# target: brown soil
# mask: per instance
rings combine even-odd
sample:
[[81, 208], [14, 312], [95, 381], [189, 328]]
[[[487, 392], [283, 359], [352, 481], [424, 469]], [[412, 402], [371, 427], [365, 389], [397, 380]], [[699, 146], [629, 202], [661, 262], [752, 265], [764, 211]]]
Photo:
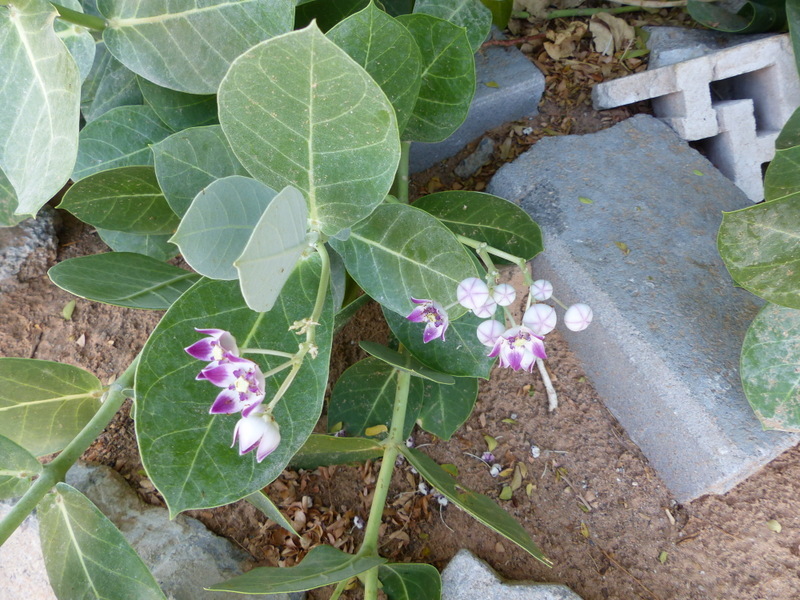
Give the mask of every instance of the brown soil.
[[[418, 492], [419, 478], [405, 464], [397, 468], [384, 521], [381, 552], [393, 560], [430, 562], [441, 569], [460, 548], [467, 548], [509, 579], [564, 583], [587, 600], [708, 600], [789, 600], [800, 596], [800, 449], [794, 447], [726, 495], [705, 497], [679, 506], [638, 449], [606, 409], [563, 339], [555, 332], [547, 337], [548, 365], [561, 402], [558, 410], [550, 414], [539, 376], [496, 369], [490, 381], [482, 382], [475, 413], [449, 443], [417, 431], [414, 441], [439, 462], [454, 464], [464, 485], [491, 496], [523, 524], [555, 565], [548, 569], [503, 538], [490, 532], [453, 506], [441, 508], [432, 496]], [[286, 473], [267, 489], [302, 535], [293, 539], [245, 503], [190, 513], [252, 554], [254, 565], [292, 565], [312, 546], [323, 541], [352, 552], [361, 539], [353, 517], [366, 519], [377, 464]], [[160, 317], [159, 313], [128, 310], [80, 300], [69, 322], [60, 313], [72, 296], [55, 288], [42, 272], [11, 286], [0, 298], [4, 325], [0, 334], [0, 355], [56, 360], [84, 367], [106, 381], [124, 370]], [[586, 93], [589, 82], [619, 73], [604, 73], [604, 60], [585, 49], [572, 66], [551, 61], [534, 45], [526, 49], [549, 77], [540, 117], [502, 127], [490, 134], [500, 143], [496, 162], [465, 182], [451, 175], [457, 158], [415, 178], [417, 193], [446, 189], [481, 189], [501, 161], [512, 159], [542, 135], [594, 132], [630, 115], [628, 109], [597, 114], [589, 108]], [[84, 457], [117, 468], [149, 503], [164, 504], [143, 471], [136, 449], [132, 423], [126, 406]], [[361, 356], [352, 339], [384, 339], [386, 332], [373, 324], [374, 307], [367, 306], [336, 340], [333, 369], [336, 374]], [[106, 250], [92, 231], [65, 215], [57, 260]], [[495, 478], [477, 457], [487, 449], [486, 434], [499, 441], [493, 454], [508, 471]], [[523, 477], [509, 501], [497, 499], [502, 488], [512, 483], [515, 466]], [[329, 588], [313, 592], [311, 598], [328, 598]], [[778, 534], [766, 525], [773, 519], [783, 528]], [[530, 446], [541, 450], [535, 459]], [[524, 23], [522, 34], [531, 34]]]

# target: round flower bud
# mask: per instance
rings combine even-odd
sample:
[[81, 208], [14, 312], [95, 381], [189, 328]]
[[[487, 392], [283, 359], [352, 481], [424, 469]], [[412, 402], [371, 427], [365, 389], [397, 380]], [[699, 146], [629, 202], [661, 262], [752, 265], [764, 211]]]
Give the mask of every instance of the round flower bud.
[[557, 322], [557, 316], [556, 312], [551, 306], [544, 304], [534, 304], [526, 310], [523, 316], [523, 324], [536, 334], [540, 336], [545, 335], [553, 330]]
[[514, 301], [517, 293], [512, 285], [503, 283], [505, 284], [497, 284], [492, 291], [492, 299], [500, 306], [510, 306]]
[[486, 283], [481, 279], [475, 277], [471, 277], [459, 282], [457, 289], [457, 298], [459, 303], [467, 309], [473, 310], [485, 304], [489, 298], [489, 289]]
[[530, 287], [531, 296], [538, 301], [543, 301], [547, 300], [552, 296], [553, 290], [553, 286], [551, 282], [543, 279], [541, 279], [534, 282]]
[[490, 296], [486, 302], [482, 305], [473, 309], [472, 312], [477, 316], [481, 318], [488, 318], [492, 317], [495, 313], [497, 308], [497, 304]]
[[593, 310], [587, 305], [580, 302], [569, 307], [564, 316], [564, 322], [568, 329], [578, 332], [586, 329], [591, 322], [593, 317]]
[[484, 345], [488, 347], [493, 347], [496, 341], [505, 331], [505, 326], [500, 322], [496, 320], [488, 320], [481, 323], [477, 328], [477, 336], [479, 341]]

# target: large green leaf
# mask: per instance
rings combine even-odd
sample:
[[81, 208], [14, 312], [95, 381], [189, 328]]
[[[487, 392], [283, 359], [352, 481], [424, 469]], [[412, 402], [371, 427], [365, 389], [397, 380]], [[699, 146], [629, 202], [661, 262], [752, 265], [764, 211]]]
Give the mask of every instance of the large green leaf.
[[305, 27], [314, 20], [323, 31], [327, 31], [341, 21], [363, 9], [369, 4], [371, 0], [312, 0], [304, 2], [298, 2], [295, 21], [295, 28]]
[[746, 333], [741, 352], [741, 376], [746, 396], [752, 408], [765, 429], [773, 429], [796, 432], [800, 430], [800, 310], [769, 304], [759, 312]]
[[174, 232], [179, 222], [177, 215], [171, 210], [159, 187], [154, 168], [145, 166], [133, 166], [114, 169], [97, 173], [79, 181], [68, 190], [58, 208], [67, 210], [81, 220], [96, 227], [139, 234], [165, 234]]
[[134, 234], [111, 230], [97, 229], [98, 236], [115, 252], [133, 252], [151, 257], [161, 261], [166, 261], [176, 256], [179, 252], [178, 248], [170, 242], [171, 234], [154, 235], [140, 234]]
[[423, 14], [414, 14], [396, 17], [410, 31], [421, 51], [423, 63], [422, 82], [418, 98], [411, 117], [403, 133], [402, 139], [423, 142], [439, 142], [450, 136], [465, 120], [475, 91], [476, 81], [474, 57], [466, 30], [445, 20]]
[[96, 377], [80, 368], [65, 364], [42, 360], [0, 357], [0, 433], [36, 456], [41, 456], [59, 451], [78, 434], [99, 408], [102, 386]]
[[243, 251], [233, 264], [237, 271], [242, 294], [249, 308], [258, 312], [270, 311], [303, 252], [311, 252], [306, 238], [308, 215], [306, 202], [302, 194], [295, 188], [287, 186], [273, 198], [257, 222]]
[[471, 191], [448, 191], [427, 195], [415, 201], [414, 206], [432, 214], [455, 233], [481, 242], [527, 261], [532, 259], [543, 250], [542, 233], [538, 225], [524, 210], [514, 203], [503, 198], [489, 194]]
[[395, 109], [399, 131], [403, 131], [410, 116], [417, 99], [421, 83], [422, 59], [419, 49], [414, 39], [405, 27], [371, 3], [365, 9], [344, 20], [328, 32], [328, 37], [344, 50], [371, 75], [385, 93]]
[[0, 500], [22, 496], [42, 470], [42, 465], [33, 455], [24, 448], [4, 436], [0, 436]]
[[446, 385], [453, 385], [455, 379], [449, 375], [431, 370], [408, 354], [402, 354], [384, 345], [368, 341], [361, 341], [359, 346], [372, 356], [382, 361], [396, 369], [406, 372], [416, 377], [429, 380], [438, 383]]
[[97, 42], [93, 66], [81, 90], [81, 112], [87, 124], [96, 119], [106, 112], [119, 106], [134, 105], [141, 105], [143, 101], [142, 95], [136, 81], [136, 75], [113, 57], [102, 42]]
[[[778, 148], [773, 159], [770, 163], [765, 175], [764, 186], [765, 199], [769, 201], [800, 198], [800, 144], [784, 148]], [[800, 135], [800, 128], [793, 131], [787, 123], [782, 132], [784, 143], [790, 135]], [[795, 223], [795, 230], [800, 232], [800, 223]]]
[[53, 493], [47, 495], [38, 505], [41, 545], [50, 584], [58, 598], [69, 599], [166, 600], [153, 576], [119, 530], [83, 494], [64, 483], [58, 483]]
[[65, 260], [53, 266], [48, 272], [50, 279], [59, 287], [73, 294], [86, 299], [129, 308], [165, 310], [183, 293], [200, 279], [199, 275], [141, 254], [124, 252], [112, 252], [78, 257]]
[[433, 565], [418, 563], [391, 563], [379, 566], [379, 578], [383, 586], [383, 591], [390, 600], [440, 600], [442, 588], [441, 577], [438, 570]]
[[98, 8], [108, 20], [108, 27], [104, 30], [103, 39], [110, 52], [131, 70], [160, 86], [191, 94], [214, 94], [232, 61], [246, 50], [264, 40], [291, 30], [293, 22], [294, 4], [293, 0], [243, 0], [236, 2], [223, 0], [98, 0]]
[[468, 39], [473, 53], [477, 51], [488, 35], [492, 24], [492, 12], [478, 0], [416, 0], [413, 10], [414, 14], [421, 13], [431, 15], [448, 21], [466, 29]]
[[701, 0], [688, 0], [687, 9], [692, 18], [706, 27], [720, 31], [743, 34], [786, 30], [786, 0], [753, 0], [744, 2], [736, 13], [729, 11], [730, 5], [723, 3], [712, 3]]
[[33, 217], [43, 205], [60, 190], [70, 177], [77, 153], [80, 95], [80, 74], [74, 59], [54, 31], [52, 23], [57, 11], [45, 0], [19, 0], [8, 6], [0, 6], [0, 124], [0, 168], [15, 190], [18, 201], [16, 212]]
[[362, 557], [345, 553], [330, 546], [322, 545], [311, 549], [301, 563], [292, 567], [259, 567], [227, 581], [208, 587], [214, 591], [223, 591], [253, 594], [272, 594], [310, 590], [339, 582], [348, 579], [386, 562], [383, 558], [375, 556], [366, 556]]
[[157, 178], [170, 206], [174, 212], [181, 216], [185, 214], [196, 195], [215, 180], [234, 175], [250, 176], [233, 153], [219, 125], [187, 129], [175, 134], [152, 146], [155, 159], [155, 166]]
[[[81, 83], [87, 78], [94, 63], [95, 51], [95, 41], [91, 33], [84, 27], [56, 19], [54, 27], [57, 35], [64, 43], [78, 66]], [[60, 5], [77, 12], [83, 12], [82, 6], [78, 0], [61, 0]]]
[[279, 509], [269, 497], [261, 490], [248, 495], [245, 499], [251, 504], [259, 510], [266, 516], [288, 532], [297, 535], [291, 522], [281, 513]]
[[792, 308], [800, 308], [800, 225], [800, 195], [757, 205], [736, 211], [724, 213], [717, 240], [718, 250], [731, 276], [738, 285], [771, 302]]
[[232, 264], [241, 255], [256, 225], [267, 207], [276, 195], [275, 191], [258, 181], [237, 175], [216, 180], [197, 195], [182, 220], [171, 241], [178, 245], [185, 260], [198, 273], [214, 279], [233, 280], [238, 278], [237, 270]]
[[[210, 415], [208, 411], [218, 391], [207, 382], [194, 380], [203, 365], [182, 350], [200, 337], [193, 328], [219, 328], [229, 331], [236, 337], [240, 348], [253, 347], [296, 353], [300, 339], [289, 327], [295, 322], [311, 315], [320, 281], [321, 261], [315, 254], [300, 263], [285, 286], [277, 305], [268, 313], [255, 313], [245, 306], [237, 282], [202, 280], [177, 300], [162, 319], [145, 346], [136, 375], [136, 429], [142, 460], [150, 478], [163, 495], [173, 515], [185, 509], [219, 506], [239, 499], [261, 488], [277, 477], [311, 433], [320, 415], [327, 379], [333, 317], [330, 302], [326, 303], [315, 338], [320, 352], [316, 359], [306, 358], [294, 381], [273, 411], [282, 437], [279, 447], [259, 465], [253, 453], [241, 457], [230, 444], [237, 417], [233, 415]], [[264, 355], [247, 356], [258, 362], [265, 372], [286, 362], [286, 358]], [[267, 401], [273, 396], [288, 371], [267, 379]]]
[[391, 185], [399, 161], [400, 147], [394, 110], [383, 92], [367, 72], [312, 24], [308, 28], [266, 41], [247, 52], [236, 60], [220, 86], [218, 101], [220, 122], [235, 154], [251, 175], [277, 190], [290, 185], [299, 189], [307, 199], [311, 227], [331, 236], [363, 219], [383, 200]]
[[151, 107], [162, 121], [171, 129], [177, 132], [188, 128], [209, 125], [218, 123], [217, 114], [216, 95], [202, 95], [188, 94], [162, 87], [143, 78], [137, 77], [138, 84], [146, 103]]
[[[367, 428], [384, 424], [388, 430], [391, 425], [393, 410], [397, 389], [397, 369], [374, 357], [369, 357], [349, 367], [338, 379], [331, 394], [328, 411], [328, 424], [342, 423], [347, 436], [364, 436]], [[408, 437], [413, 428], [422, 403], [422, 379], [412, 378], [412, 388], [408, 398], [406, 417], [403, 429], [403, 438]]]
[[776, 150], [783, 150], [791, 148], [795, 146], [800, 146], [800, 108], [797, 108], [784, 126], [776, 140]]
[[474, 378], [457, 377], [453, 385], [443, 385], [428, 381], [424, 381], [424, 386], [422, 390], [422, 404], [417, 421], [421, 428], [444, 440], [448, 440], [466, 421], [472, 413], [478, 394], [478, 381]]
[[424, 344], [423, 335], [424, 324], [408, 321], [405, 317], [384, 309], [383, 313], [393, 333], [415, 358], [427, 366], [437, 371], [460, 377], [480, 377], [488, 380], [495, 359], [488, 357], [489, 349], [478, 340], [476, 333], [478, 325], [485, 320], [469, 313], [455, 321], [451, 321], [445, 333], [445, 340], [438, 339]]
[[0, 169], [0, 227], [10, 227], [17, 224], [26, 218], [24, 215], [16, 215], [15, 213], [18, 202], [16, 194], [11, 184], [6, 177], [4, 173]]
[[460, 485], [455, 479], [433, 460], [420, 451], [402, 445], [399, 449], [417, 471], [434, 487], [451, 502], [491, 529], [502, 535], [522, 548], [538, 560], [550, 567], [551, 563], [541, 552], [526, 530], [511, 516], [488, 497], [469, 490]]
[[355, 226], [346, 241], [332, 239], [328, 242], [343, 258], [350, 274], [369, 295], [384, 306], [401, 315], [409, 315], [414, 308], [411, 298], [435, 300], [444, 306], [454, 305], [450, 310], [451, 320], [461, 315], [467, 310], [457, 304], [456, 291], [458, 283], [468, 277], [478, 276], [475, 265], [463, 247], [446, 227], [428, 213], [403, 204], [387, 204], [379, 207], [368, 217]]
[[132, 166], [153, 166], [153, 156], [150, 145], [162, 140], [172, 133], [163, 123], [152, 109], [146, 106], [123, 106], [112, 109], [85, 126], [80, 133], [78, 155], [72, 178], [76, 182], [92, 174], [114, 168]]
[[296, 469], [314, 469], [320, 466], [348, 464], [377, 458], [383, 455], [384, 448], [374, 439], [336, 437], [328, 435], [312, 434], [305, 443], [290, 461], [289, 466]]

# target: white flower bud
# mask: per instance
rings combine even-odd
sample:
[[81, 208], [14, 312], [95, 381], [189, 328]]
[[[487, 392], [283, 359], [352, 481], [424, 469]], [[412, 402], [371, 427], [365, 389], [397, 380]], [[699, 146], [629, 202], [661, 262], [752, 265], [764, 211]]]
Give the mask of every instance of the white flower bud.
[[481, 279], [474, 277], [462, 280], [458, 285], [457, 290], [457, 298], [459, 303], [466, 308], [473, 310], [483, 305], [489, 299], [490, 295], [489, 289], [486, 283]]
[[553, 293], [553, 286], [551, 282], [543, 279], [541, 279], [534, 282], [530, 287], [530, 293], [533, 298], [538, 301], [544, 301], [549, 299]]
[[471, 310], [477, 316], [481, 318], [488, 318], [492, 317], [495, 313], [497, 308], [497, 304], [490, 296], [486, 302], [482, 305]]
[[557, 315], [555, 310], [549, 305], [537, 303], [528, 308], [523, 316], [523, 325], [527, 327], [537, 335], [541, 336], [545, 335], [553, 330], [557, 322]]
[[484, 345], [488, 347], [493, 347], [496, 341], [505, 331], [505, 326], [500, 322], [496, 320], [488, 320], [483, 322], [478, 326], [476, 331], [478, 340]]
[[516, 291], [512, 285], [503, 283], [496, 285], [492, 291], [492, 299], [500, 306], [508, 306], [512, 304], [516, 297]]
[[588, 305], [581, 303], [577, 303], [568, 308], [564, 316], [564, 322], [568, 329], [578, 332], [586, 329], [591, 322], [593, 317], [593, 311]]

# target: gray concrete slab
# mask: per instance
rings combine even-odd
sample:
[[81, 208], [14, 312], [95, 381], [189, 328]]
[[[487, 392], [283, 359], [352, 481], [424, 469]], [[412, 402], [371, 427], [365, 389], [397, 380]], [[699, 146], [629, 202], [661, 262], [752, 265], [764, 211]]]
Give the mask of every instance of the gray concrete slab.
[[410, 155], [410, 169], [412, 173], [424, 170], [456, 154], [470, 142], [487, 131], [508, 122], [538, 114], [538, 105], [544, 90], [545, 82], [544, 76], [538, 68], [515, 47], [490, 47], [479, 51], [475, 56], [477, 84], [475, 95], [465, 122], [448, 139], [438, 143], [413, 143]]
[[722, 212], [749, 206], [746, 196], [667, 126], [651, 116], [640, 115], [592, 135], [544, 138], [513, 162], [499, 170], [488, 187], [489, 192], [519, 203], [543, 228], [546, 250], [533, 262], [534, 277], [552, 280], [556, 296], [566, 303], [587, 302], [594, 309], [594, 322], [586, 331], [574, 333], [561, 328], [609, 409], [637, 443], [678, 501], [685, 502], [705, 494], [725, 492], [800, 440], [798, 435], [763, 431], [744, 397], [738, 372], [740, 346], [746, 330], [762, 301], [733, 285], [717, 252], [715, 242]]

